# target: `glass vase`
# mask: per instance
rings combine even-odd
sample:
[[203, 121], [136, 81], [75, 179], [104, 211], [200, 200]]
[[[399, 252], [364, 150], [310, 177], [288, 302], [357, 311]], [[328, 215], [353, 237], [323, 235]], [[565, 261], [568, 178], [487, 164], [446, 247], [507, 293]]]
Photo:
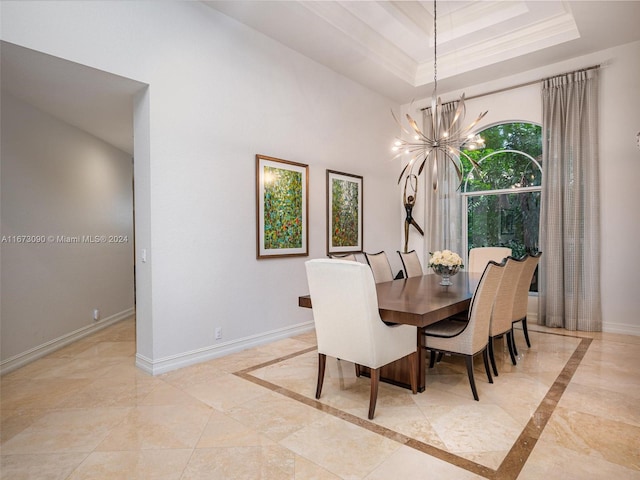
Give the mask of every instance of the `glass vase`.
[[452, 276], [458, 273], [459, 269], [459, 266], [432, 265], [433, 271], [441, 277], [441, 281], [438, 283], [443, 286], [450, 286], [453, 284], [451, 280]]

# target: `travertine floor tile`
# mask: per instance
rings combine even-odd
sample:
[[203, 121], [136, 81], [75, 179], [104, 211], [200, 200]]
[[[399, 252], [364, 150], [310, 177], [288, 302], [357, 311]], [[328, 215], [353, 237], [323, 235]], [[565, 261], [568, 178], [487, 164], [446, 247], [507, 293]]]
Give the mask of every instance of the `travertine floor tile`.
[[282, 480], [295, 479], [295, 455], [291, 452], [280, 446], [274, 444], [262, 446], [200, 449], [195, 450], [181, 478], [183, 480], [212, 480], [245, 479]]
[[87, 453], [52, 453], [48, 454], [29, 454], [3, 455], [0, 459], [0, 477], [9, 480], [66, 480], [74, 470], [86, 457]]
[[[374, 421], [367, 420], [370, 380], [366, 377], [356, 378], [354, 364], [329, 358], [322, 397], [315, 401], [317, 355], [314, 331], [153, 377], [134, 366], [135, 322], [129, 318], [0, 378], [0, 473], [6, 479], [188, 479], [193, 478], [330, 480], [343, 479], [498, 478], [502, 480], [556, 478], [568, 479], [639, 478], [640, 374], [634, 366], [640, 359], [640, 338], [614, 334], [575, 332], [530, 325], [532, 347], [527, 349], [521, 331], [516, 332], [519, 352], [517, 365], [512, 365], [503, 341], [496, 343], [499, 376], [489, 385], [480, 357], [474, 365], [481, 401], [473, 401], [463, 360], [450, 356], [426, 373], [426, 391], [417, 395], [397, 386], [381, 383]], [[519, 459], [528, 457], [523, 468]]]
[[541, 437], [542, 440], [556, 444], [586, 456], [602, 459], [611, 463], [615, 463], [629, 469], [640, 471], [640, 427], [584, 413], [567, 410], [559, 406], [554, 412], [546, 428]]
[[135, 355], [136, 349], [135, 341], [118, 341], [120, 342], [111, 341], [107, 342], [99, 342], [94, 344], [76, 355], [76, 358], [99, 358], [101, 359], [115, 357], [122, 357], [129, 358]]
[[72, 453], [83, 452], [91, 452], [108, 435], [110, 431], [125, 419], [131, 409], [118, 407], [119, 408], [99, 408], [52, 410], [34, 422], [21, 432], [2, 445], [2, 454], [26, 454], [64, 452]]
[[196, 386], [202, 384], [206, 384], [215, 378], [227, 375], [228, 373], [222, 370], [215, 365], [214, 361], [209, 361], [169, 372], [161, 375], [158, 378], [174, 386], [183, 390], [189, 387]]
[[154, 384], [151, 390], [148, 394], [138, 401], [138, 405], [146, 405], [144, 406], [156, 405], [160, 406], [165, 405], [172, 405], [180, 408], [184, 408], [193, 405], [203, 405], [203, 402], [190, 395], [181, 389], [169, 384], [165, 382], [160, 382]]
[[295, 458], [295, 477], [294, 475], [295, 480], [338, 480], [342, 478], [332, 473], [303, 457], [296, 455]]
[[309, 424], [322, 418], [325, 415], [313, 408], [291, 399], [275, 393], [271, 393], [245, 403], [228, 411], [228, 415], [245, 425], [276, 441], [280, 440]]
[[438, 436], [444, 443], [448, 451], [464, 456], [465, 453], [474, 453], [486, 451], [509, 451], [515, 440], [524, 427], [516, 423], [512, 417], [499, 407], [494, 405], [480, 405], [469, 408], [463, 406], [449, 407], [444, 406], [434, 407], [426, 415]]
[[57, 403], [57, 408], [86, 408], [120, 406], [135, 406], [154, 389], [156, 383], [153, 379], [106, 375], [100, 377], [94, 381], [78, 390], [75, 394], [64, 399]]
[[417, 404], [412, 407], [405, 406], [397, 407], [388, 406], [382, 409], [376, 415], [373, 420], [374, 423], [417, 440], [439, 448], [446, 448], [445, 444], [440, 438], [428, 419], [422, 410]]
[[582, 454], [553, 443], [540, 440], [536, 445], [528, 460], [517, 479], [522, 480], [559, 479], [566, 480], [590, 480], [613, 479], [636, 480], [640, 479], [640, 471], [627, 468], [600, 458], [589, 455]]
[[192, 454], [192, 449], [177, 450], [173, 449], [156, 450], [121, 451], [111, 452], [92, 452], [68, 478], [68, 480], [112, 480], [138, 479], [161, 480], [179, 480]]
[[590, 414], [612, 420], [622, 422], [640, 427], [640, 402], [638, 398], [632, 394], [619, 392], [595, 387], [588, 387], [575, 382], [572, 382], [567, 388], [558, 405], [565, 409]]
[[378, 466], [395, 451], [400, 447], [398, 443], [359, 427], [331, 417], [327, 417], [303, 428], [281, 441], [281, 445], [306, 458], [333, 473], [345, 479], [352, 479], [363, 478]]
[[310, 347], [309, 343], [292, 338], [287, 339], [279, 340], [275, 342], [255, 348], [253, 352], [270, 356], [273, 358], [278, 358], [287, 356], [287, 355], [295, 353]]
[[3, 443], [21, 432], [45, 414], [48, 410], [12, 410], [2, 408], [0, 411], [0, 443]]
[[197, 445], [198, 449], [217, 448], [250, 447], [274, 444], [275, 442], [261, 434], [257, 429], [231, 417], [221, 412], [213, 411]]
[[438, 459], [421, 453], [413, 449], [403, 446], [384, 460], [384, 462], [371, 473], [365, 477], [365, 480], [378, 480], [401, 479], [423, 480], [441, 479], [474, 480], [484, 478], [477, 475]]
[[211, 408], [204, 405], [190, 405], [186, 408], [181, 408], [171, 405], [169, 406], [140, 406], [131, 408], [127, 415], [119, 425], [113, 428], [97, 447], [98, 451], [132, 450], [169, 448], [174, 449], [194, 448], [204, 429], [211, 415]]
[[268, 394], [269, 390], [256, 385], [231, 374], [228, 374], [210, 379], [208, 382], [188, 386], [183, 390], [198, 399], [204, 403], [222, 411], [229, 410], [237, 406], [249, 401]]
[[606, 367], [594, 364], [580, 364], [571, 382], [587, 387], [591, 387], [620, 393], [634, 397], [640, 402], [640, 374], [632, 370], [615, 368], [610, 366]]

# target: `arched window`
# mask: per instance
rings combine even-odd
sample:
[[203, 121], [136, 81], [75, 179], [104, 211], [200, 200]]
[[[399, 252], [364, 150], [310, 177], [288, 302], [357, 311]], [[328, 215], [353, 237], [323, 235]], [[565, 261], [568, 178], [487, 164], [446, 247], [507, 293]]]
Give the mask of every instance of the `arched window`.
[[542, 148], [541, 127], [535, 124], [520, 122], [496, 124], [480, 132], [485, 141], [485, 149], [463, 151], [479, 165], [479, 169], [473, 167], [469, 159], [463, 158], [464, 168], [462, 190], [464, 209], [467, 213], [463, 221], [463, 231], [467, 232], [466, 251], [474, 247], [491, 246], [503, 246], [511, 248], [515, 257], [538, 252], [538, 238], [542, 171], [541, 160]]

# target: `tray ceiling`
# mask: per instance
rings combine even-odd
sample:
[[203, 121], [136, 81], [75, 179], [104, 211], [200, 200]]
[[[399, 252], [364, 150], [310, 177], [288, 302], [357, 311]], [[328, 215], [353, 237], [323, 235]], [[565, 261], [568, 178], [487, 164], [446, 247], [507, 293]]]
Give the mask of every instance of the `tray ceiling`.
[[[332, 69], [397, 101], [404, 102], [431, 92], [433, 79], [433, 1], [276, 1], [212, 0], [204, 3]], [[441, 1], [437, 3], [438, 81], [448, 89], [462, 88], [501, 76], [557, 62], [639, 39], [640, 1], [549, 1], [529, 0]]]

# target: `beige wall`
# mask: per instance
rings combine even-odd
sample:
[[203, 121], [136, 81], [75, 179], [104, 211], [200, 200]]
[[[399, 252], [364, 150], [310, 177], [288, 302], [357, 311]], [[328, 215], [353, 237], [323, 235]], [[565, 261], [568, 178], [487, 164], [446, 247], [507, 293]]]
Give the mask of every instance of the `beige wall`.
[[[3, 92], [2, 96], [1, 201], [2, 238], [1, 357], [3, 362], [92, 327], [113, 318], [132, 313], [134, 304], [133, 280], [133, 204], [131, 156]], [[99, 309], [100, 322], [93, 321], [93, 309]], [[18, 242], [20, 236], [29, 236], [32, 243]]]

